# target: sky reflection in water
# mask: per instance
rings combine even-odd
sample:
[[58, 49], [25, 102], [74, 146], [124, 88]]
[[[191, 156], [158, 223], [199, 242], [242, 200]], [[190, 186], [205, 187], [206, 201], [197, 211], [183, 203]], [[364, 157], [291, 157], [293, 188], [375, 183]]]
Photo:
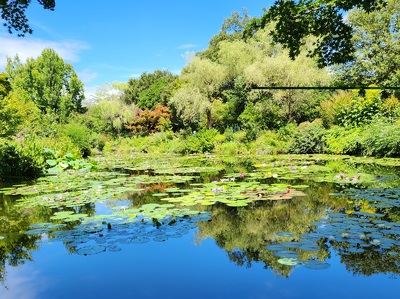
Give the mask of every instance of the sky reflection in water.
[[28, 262], [20, 268], [7, 267], [7, 285], [10, 290], [0, 289], [0, 298], [14, 299], [115, 298], [275, 298], [347, 298], [353, 297], [366, 298], [386, 297], [398, 294], [400, 287], [398, 280], [380, 274], [369, 277], [356, 276], [346, 271], [345, 266], [339, 263], [339, 257], [334, 256], [328, 261], [332, 266], [325, 270], [311, 270], [303, 267], [295, 268], [290, 277], [286, 278], [276, 275], [269, 269], [263, 269], [262, 263], [253, 263], [252, 268], [240, 267], [230, 261], [225, 251], [217, 247], [214, 240], [207, 238], [197, 245], [194, 244], [194, 235], [190, 233], [181, 238], [168, 240], [164, 242], [151, 242], [143, 244], [122, 245], [123, 249], [119, 252], [105, 252], [100, 254], [85, 256], [74, 254], [66, 254], [66, 248], [59, 242], [41, 244], [41, 250], [33, 252], [33, 262]]

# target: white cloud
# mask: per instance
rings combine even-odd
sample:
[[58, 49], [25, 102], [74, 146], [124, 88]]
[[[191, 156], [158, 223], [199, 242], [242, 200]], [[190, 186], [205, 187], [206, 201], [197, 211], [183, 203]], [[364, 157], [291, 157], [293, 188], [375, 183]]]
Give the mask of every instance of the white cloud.
[[84, 69], [81, 71], [76, 73], [81, 81], [85, 84], [89, 83], [95, 79], [98, 75], [98, 73], [89, 69]]
[[0, 68], [4, 68], [6, 64], [6, 57], [14, 57], [17, 53], [22, 62], [25, 62], [27, 58], [32, 57], [34, 58], [40, 55], [44, 48], [53, 48], [58, 54], [61, 57], [65, 60], [71, 62], [75, 62], [79, 61], [79, 54], [82, 50], [86, 50], [90, 48], [88, 44], [84, 42], [75, 40], [70, 40], [52, 41], [34, 38], [20, 38], [13, 36], [0, 35], [0, 43], [3, 47], [0, 47]]
[[85, 102], [84, 104], [87, 104], [92, 103], [95, 97], [95, 95], [99, 87], [100, 86], [97, 85], [93, 86], [84, 86]]

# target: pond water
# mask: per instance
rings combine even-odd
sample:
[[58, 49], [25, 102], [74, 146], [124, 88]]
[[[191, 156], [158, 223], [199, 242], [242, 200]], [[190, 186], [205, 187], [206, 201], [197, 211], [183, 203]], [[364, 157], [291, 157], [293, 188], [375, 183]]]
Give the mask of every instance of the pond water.
[[399, 161], [394, 159], [372, 159], [330, 156], [290, 156], [224, 157], [206, 155], [183, 157], [150, 156], [112, 157], [97, 159], [97, 171], [77, 170], [52, 174], [33, 182], [2, 186], [0, 190], [0, 298], [218, 298], [336, 298], [393, 296], [399, 293], [400, 253], [400, 193], [398, 171]]

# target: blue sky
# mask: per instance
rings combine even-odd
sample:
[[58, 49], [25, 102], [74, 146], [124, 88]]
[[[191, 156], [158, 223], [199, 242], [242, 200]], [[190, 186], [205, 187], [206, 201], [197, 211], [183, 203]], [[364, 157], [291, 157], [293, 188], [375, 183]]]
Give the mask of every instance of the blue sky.
[[250, 16], [259, 17], [263, 14], [263, 7], [268, 7], [274, 2], [270, 0], [170, 0], [166, 1], [158, 0], [153, 1], [137, 0], [92, 1], [84, 0], [56, 0], [56, 11], [45, 10], [34, 0], [26, 13], [34, 33], [23, 38], [8, 34], [5, 28], [0, 27], [0, 72], [4, 70], [7, 56], [14, 57], [17, 53], [24, 63], [27, 57], [37, 57], [45, 47], [53, 48], [65, 61], [73, 65], [84, 85], [88, 97], [102, 84], [115, 81], [126, 82], [129, 78], [137, 77], [144, 72], [152, 72], [157, 69], [168, 70], [178, 75], [186, 63], [184, 53], [200, 51], [207, 48], [209, 39], [219, 32], [224, 19], [231, 16], [232, 12], [247, 8]]

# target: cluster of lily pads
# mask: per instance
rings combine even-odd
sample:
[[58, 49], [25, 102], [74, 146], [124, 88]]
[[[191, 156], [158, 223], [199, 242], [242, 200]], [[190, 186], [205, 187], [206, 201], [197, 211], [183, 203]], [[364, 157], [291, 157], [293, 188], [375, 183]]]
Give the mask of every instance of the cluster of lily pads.
[[[317, 270], [329, 268], [331, 265], [323, 261], [317, 260], [317, 252], [323, 249], [322, 248], [319, 242], [320, 238], [307, 238], [303, 236], [298, 240], [295, 239], [293, 233], [289, 232], [278, 232], [276, 242], [266, 246], [266, 249], [272, 252], [278, 258], [277, 262], [280, 264], [293, 267], [294, 266], [304, 266], [308, 268]], [[301, 257], [303, 253], [309, 253], [304, 255], [311, 258], [303, 261]]]
[[[302, 251], [311, 251], [316, 252], [322, 249], [325, 245], [329, 245], [339, 251], [341, 255], [362, 254], [367, 251], [373, 251], [378, 252], [382, 255], [398, 256], [400, 251], [400, 223], [386, 220], [386, 214], [382, 213], [361, 211], [356, 207], [356, 211], [352, 210], [346, 211], [344, 210], [339, 213], [329, 212], [325, 218], [317, 222], [312, 223], [310, 232], [302, 235], [297, 238], [290, 232], [285, 232], [277, 233], [278, 237], [286, 237], [291, 238], [291, 241], [277, 242], [266, 247], [267, 250], [273, 251], [276, 256], [279, 257], [278, 262], [285, 265], [292, 266], [303, 266], [314, 269], [324, 269], [329, 267], [328, 263], [313, 258], [308, 260], [301, 260], [298, 254]], [[381, 188], [373, 188], [369, 189], [347, 189], [342, 193], [336, 193], [331, 195], [336, 196], [347, 196], [351, 200], [355, 201], [360, 200], [367, 200], [374, 209], [380, 209], [385, 213], [384, 209], [400, 207], [400, 188], [393, 188], [389, 189]]]
[[[87, 169], [63, 172], [41, 178], [33, 185], [18, 185], [0, 190], [4, 195], [17, 197], [17, 206], [27, 210], [39, 207], [45, 207], [54, 211], [48, 222], [31, 225], [26, 234], [48, 234], [52, 240], [61, 240], [78, 253], [87, 255], [104, 251], [119, 251], [115, 244], [138, 243], [150, 240], [160, 241], [170, 237], [177, 237], [184, 231], [194, 228], [197, 221], [209, 221], [212, 214], [202, 212], [209, 206], [221, 204], [231, 207], [245, 207], [257, 201], [283, 201], [307, 195], [301, 190], [307, 189], [308, 185], [290, 184], [296, 180], [313, 180], [358, 186], [376, 181], [376, 176], [360, 172], [350, 173], [336, 173], [318, 158], [310, 156], [298, 158], [286, 157], [282, 160], [271, 156], [263, 162], [254, 163], [251, 170], [228, 174], [222, 178], [208, 183], [202, 183], [199, 176], [222, 171], [223, 167], [214, 164], [214, 157], [208, 156], [203, 158], [201, 166], [194, 164], [195, 157], [177, 157], [147, 160], [130, 164], [125, 161], [103, 161], [98, 163], [99, 170], [92, 172]], [[388, 229], [387, 223], [379, 223], [380, 216], [363, 216], [355, 213], [351, 216], [333, 214], [319, 223], [314, 223], [315, 232], [296, 237], [289, 232], [283, 232], [277, 237], [286, 238], [281, 242], [276, 242], [266, 247], [278, 257], [278, 263], [293, 266], [303, 265], [312, 268], [323, 269], [330, 265], [315, 258], [301, 260], [301, 252], [313, 252], [321, 249], [321, 240], [328, 240], [332, 242], [347, 242], [350, 249], [354, 244], [350, 242], [356, 234], [348, 228], [353, 229], [358, 221], [359, 228], [358, 235], [363, 231], [365, 238], [357, 241], [357, 251], [366, 246], [382, 249], [388, 241], [382, 236]], [[392, 189], [390, 195], [382, 196], [382, 192], [372, 189], [356, 189], [354, 193], [342, 193], [350, 198], [359, 197], [370, 199], [375, 208], [386, 208], [396, 206], [395, 200], [400, 194], [400, 190]], [[154, 200], [166, 204], [150, 203], [138, 207], [134, 206], [135, 196], [145, 192], [148, 188], [156, 184], [167, 186], [162, 192], [152, 194]], [[105, 215], [90, 215], [79, 211], [79, 207], [101, 204], [116, 203]], [[131, 197], [128, 206], [118, 204], [122, 200], [126, 200], [127, 194]], [[366, 221], [358, 219], [367, 219], [369, 224], [376, 231], [366, 231]], [[64, 162], [49, 160], [49, 165], [56, 166]], [[391, 232], [398, 236], [396, 225], [391, 225]], [[270, 179], [275, 179], [274, 183], [264, 183]], [[379, 225], [386, 226], [382, 230]], [[329, 231], [322, 228], [329, 227]]]
[[[196, 223], [200, 221], [209, 221], [211, 218], [210, 213], [204, 212], [197, 212], [188, 210], [184, 211], [175, 209], [169, 210], [163, 205], [156, 205], [148, 204], [135, 211], [120, 208], [125, 211], [118, 216], [115, 214], [110, 216], [102, 215], [87, 218], [86, 215], [73, 214], [69, 212], [58, 212], [51, 219], [61, 221], [64, 223], [41, 223], [31, 225], [29, 230], [24, 233], [28, 235], [41, 235], [46, 234], [48, 239], [53, 242], [58, 241], [65, 243], [69, 250], [82, 255], [92, 255], [107, 251], [110, 252], [116, 252], [122, 250], [122, 245], [133, 244], [140, 244], [152, 241], [163, 242], [171, 238], [180, 238], [196, 227]], [[67, 223], [80, 220], [79, 224], [75, 225], [69, 229]], [[146, 216], [152, 213], [159, 218], [154, 218]], [[132, 212], [138, 213], [133, 216]]]
[[308, 186], [291, 186], [288, 184], [262, 184], [256, 181], [243, 181], [239, 182], [233, 178], [223, 179], [217, 182], [202, 184], [191, 183], [192, 189], [187, 190], [189, 193], [179, 196], [169, 197], [167, 193], [161, 200], [179, 204], [182, 206], [193, 206], [199, 204], [204, 206], [213, 205], [217, 203], [225, 204], [232, 207], [242, 207], [252, 203], [255, 201], [264, 200], [276, 201], [277, 200], [286, 200], [294, 197], [305, 196], [303, 192], [294, 188], [305, 188]]

